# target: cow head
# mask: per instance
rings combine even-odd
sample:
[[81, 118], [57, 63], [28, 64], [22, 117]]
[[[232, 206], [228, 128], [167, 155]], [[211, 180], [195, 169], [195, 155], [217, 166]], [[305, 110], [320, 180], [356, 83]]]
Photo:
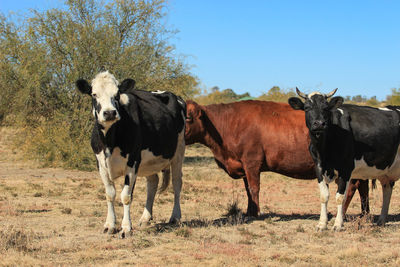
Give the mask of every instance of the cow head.
[[92, 97], [92, 102], [93, 114], [98, 123], [106, 129], [119, 120], [120, 120], [120, 111], [119, 108], [121, 103], [126, 105], [129, 101], [129, 97], [124, 93], [127, 93], [134, 88], [135, 82], [131, 79], [126, 79], [120, 84], [112, 74], [107, 71], [103, 71], [96, 75], [90, 84], [84, 79], [77, 80], [76, 85], [79, 91]]
[[204, 136], [205, 132], [205, 128], [203, 120], [204, 114], [202, 107], [195, 102], [191, 100], [187, 100], [186, 102], [187, 106], [187, 112], [185, 130], [185, 141], [186, 145], [189, 145], [197, 142], [201, 142]]
[[342, 97], [335, 97], [331, 98], [335, 93], [337, 89], [336, 89], [325, 95], [318, 92], [311, 93], [307, 95], [303, 93], [297, 88], [296, 89], [297, 94], [304, 100], [304, 102], [299, 98], [295, 97], [291, 97], [288, 101], [291, 107], [296, 110], [304, 110], [305, 112], [306, 124], [311, 134], [317, 138], [323, 134], [328, 127], [331, 121], [331, 111], [341, 106], [344, 101]]

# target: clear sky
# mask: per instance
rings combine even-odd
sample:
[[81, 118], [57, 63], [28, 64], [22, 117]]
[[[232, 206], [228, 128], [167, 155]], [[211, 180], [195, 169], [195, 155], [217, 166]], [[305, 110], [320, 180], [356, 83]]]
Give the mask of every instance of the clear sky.
[[[167, 24], [180, 31], [172, 41], [176, 46], [176, 53], [187, 55], [185, 62], [192, 66], [192, 73], [199, 77], [203, 88], [219, 87], [223, 89], [230, 88], [239, 93], [249, 92], [255, 97], [276, 85], [285, 89], [297, 87], [306, 92], [318, 91], [327, 92], [339, 87], [337, 95], [364, 95], [370, 97], [375, 95], [381, 100], [391, 93], [391, 88], [400, 88], [400, 1], [369, 0], [359, 1], [323, 0], [319, 1], [253, 0], [242, 1], [232, 0], [169, 0]], [[0, 0], [0, 10], [6, 14], [10, 10], [25, 10], [29, 8], [47, 8], [59, 5], [58, 1], [42, 0]]]

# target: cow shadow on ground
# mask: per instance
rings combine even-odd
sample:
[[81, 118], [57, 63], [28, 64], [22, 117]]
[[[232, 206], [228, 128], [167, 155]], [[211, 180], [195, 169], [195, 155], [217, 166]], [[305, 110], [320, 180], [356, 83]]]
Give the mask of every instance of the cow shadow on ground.
[[[194, 219], [186, 221], [182, 221], [178, 223], [157, 223], [152, 226], [156, 232], [169, 232], [181, 227], [200, 228], [206, 228], [211, 226], [216, 227], [227, 227], [231, 226], [240, 225], [250, 224], [256, 221], [266, 221], [266, 223], [273, 223], [281, 221], [304, 220], [319, 220], [319, 214], [286, 214], [270, 213], [262, 214], [257, 217], [249, 217], [241, 212], [235, 215], [226, 216], [226, 215], [216, 219], [211, 220], [205, 219]], [[330, 219], [332, 216], [330, 213], [329, 215]]]
[[204, 164], [213, 163], [214, 161], [214, 157], [208, 156], [185, 156], [184, 160], [184, 164], [192, 165], [197, 164]]
[[[152, 226], [153, 231], [161, 233], [164, 232], [170, 232], [182, 227], [196, 228], [219, 227], [226, 227], [240, 225], [247, 225], [257, 221], [264, 221], [268, 224], [287, 221], [302, 220], [309, 220], [318, 221], [320, 214], [315, 214], [311, 213], [301, 214], [296, 213], [290, 214], [283, 214], [271, 212], [271, 213], [262, 214], [257, 217], [248, 217], [242, 213], [232, 216], [223, 216], [219, 218], [211, 220], [205, 219], [194, 219], [177, 223], [157, 223]], [[400, 225], [396, 224], [391, 224], [391, 222], [400, 222], [400, 214], [394, 214], [392, 215], [388, 215], [386, 227], [400, 228]], [[361, 220], [359, 215], [346, 215], [346, 222], [358, 222]], [[369, 223], [373, 223], [375, 224], [370, 226], [375, 226], [379, 218], [379, 215], [369, 215]], [[328, 213], [328, 221], [335, 217], [332, 213]]]

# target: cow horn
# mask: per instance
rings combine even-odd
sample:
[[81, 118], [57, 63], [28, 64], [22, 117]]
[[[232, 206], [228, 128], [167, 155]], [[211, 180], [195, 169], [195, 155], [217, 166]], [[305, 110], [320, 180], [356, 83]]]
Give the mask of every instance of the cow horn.
[[333, 96], [336, 92], [338, 88], [335, 89], [329, 93], [324, 96], [327, 98], [329, 98]]
[[304, 99], [305, 99], [308, 97], [303, 93], [296, 87], [296, 91], [298, 95]]

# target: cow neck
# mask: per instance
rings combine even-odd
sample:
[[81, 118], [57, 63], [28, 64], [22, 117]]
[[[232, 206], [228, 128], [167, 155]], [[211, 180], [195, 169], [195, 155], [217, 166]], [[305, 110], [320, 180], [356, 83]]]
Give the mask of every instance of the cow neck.
[[103, 126], [97, 122], [96, 121], [97, 125], [96, 129], [97, 127], [98, 136], [100, 137], [100, 141], [104, 150], [106, 147], [111, 154], [116, 144], [115, 143], [117, 133], [117, 129], [116, 124], [120, 122], [115, 122], [111, 127], [110, 126], [106, 132], [105, 132]]
[[213, 122], [210, 118], [209, 116], [209, 112], [204, 112], [207, 114], [204, 117], [203, 121], [207, 130], [204, 136], [203, 140], [204, 140], [203, 144], [210, 148], [214, 155], [216, 159], [220, 161], [221, 162], [226, 161], [227, 158], [229, 158], [229, 154], [228, 156], [229, 151], [225, 146], [223, 142], [223, 138], [221, 136], [220, 132]]
[[327, 136], [326, 132], [322, 134], [319, 138], [316, 137], [310, 132], [311, 141], [313, 145], [316, 148], [318, 160], [320, 162], [326, 162], [325, 158], [326, 152], [326, 144]]

